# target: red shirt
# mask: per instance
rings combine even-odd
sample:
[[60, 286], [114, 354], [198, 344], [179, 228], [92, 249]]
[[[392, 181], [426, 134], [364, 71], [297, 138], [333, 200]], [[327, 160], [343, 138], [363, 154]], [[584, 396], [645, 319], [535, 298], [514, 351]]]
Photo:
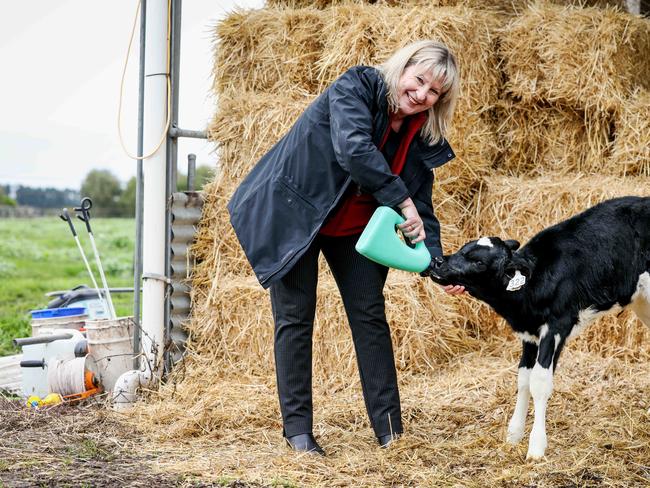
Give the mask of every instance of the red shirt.
[[[367, 224], [378, 205], [378, 203], [371, 194], [359, 192], [356, 185], [352, 184], [350, 190], [343, 196], [342, 200], [326, 220], [319, 233], [329, 236], [347, 236], [361, 233]], [[413, 139], [426, 120], [426, 114], [423, 112], [404, 120], [407, 125], [390, 165], [392, 173], [396, 175], [400, 174], [405, 164], [407, 151]], [[379, 150], [383, 149], [391, 130], [390, 121], [388, 128], [382, 139]]]

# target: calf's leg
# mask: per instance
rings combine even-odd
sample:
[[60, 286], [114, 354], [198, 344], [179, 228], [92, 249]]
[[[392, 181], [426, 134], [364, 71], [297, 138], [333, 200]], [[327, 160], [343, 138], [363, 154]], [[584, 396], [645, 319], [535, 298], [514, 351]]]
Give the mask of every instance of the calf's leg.
[[537, 360], [530, 374], [530, 390], [534, 405], [534, 422], [530, 437], [527, 458], [536, 460], [543, 457], [547, 446], [547, 438], [545, 426], [546, 409], [548, 400], [553, 390], [553, 378], [554, 368], [566, 338], [557, 333], [547, 333], [541, 335]]
[[645, 324], [650, 327], [650, 272], [646, 271], [640, 275], [636, 291], [632, 297], [632, 300], [630, 306], [640, 320]]
[[522, 355], [519, 365], [517, 385], [517, 397], [514, 412], [508, 425], [507, 442], [511, 444], [516, 444], [524, 437], [525, 423], [528, 410], [530, 391], [530, 375], [536, 359], [538, 348], [536, 343], [522, 340]]

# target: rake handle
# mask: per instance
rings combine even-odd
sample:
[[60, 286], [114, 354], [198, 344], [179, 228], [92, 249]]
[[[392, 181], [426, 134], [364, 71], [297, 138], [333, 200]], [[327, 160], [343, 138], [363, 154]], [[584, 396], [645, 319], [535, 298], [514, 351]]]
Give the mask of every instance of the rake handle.
[[63, 220], [67, 222], [74, 237], [78, 236], [77, 235], [74, 225], [70, 216], [67, 208], [62, 208], [62, 214], [58, 216]]
[[90, 210], [92, 207], [92, 200], [88, 197], [84, 197], [81, 201], [80, 207], [74, 207], [75, 212], [81, 213], [81, 215], [77, 215], [77, 219], [78, 218], [85, 223], [86, 227], [88, 233], [91, 234], [92, 232], [90, 224]]

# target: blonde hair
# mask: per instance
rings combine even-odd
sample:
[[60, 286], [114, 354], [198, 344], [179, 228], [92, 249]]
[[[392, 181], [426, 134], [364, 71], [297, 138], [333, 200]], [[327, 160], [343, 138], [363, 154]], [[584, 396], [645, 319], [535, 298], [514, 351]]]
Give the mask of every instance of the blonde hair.
[[431, 144], [436, 144], [446, 137], [458, 97], [460, 80], [456, 60], [453, 54], [444, 44], [429, 40], [423, 40], [406, 45], [397, 51], [387, 60], [377, 68], [381, 73], [387, 86], [388, 103], [391, 111], [396, 112], [398, 108], [398, 84], [401, 76], [406, 68], [413, 65], [417, 65], [430, 70], [434, 78], [442, 80], [442, 93], [436, 103], [428, 110], [427, 119], [421, 130], [421, 136]]

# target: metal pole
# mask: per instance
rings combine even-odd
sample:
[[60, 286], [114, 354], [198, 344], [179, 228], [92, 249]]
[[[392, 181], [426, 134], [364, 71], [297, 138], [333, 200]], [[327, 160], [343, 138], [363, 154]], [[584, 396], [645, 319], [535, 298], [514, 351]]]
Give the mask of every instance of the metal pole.
[[162, 374], [162, 355], [165, 343], [165, 295], [167, 291], [167, 279], [165, 275], [165, 244], [166, 202], [165, 195], [167, 187], [166, 152], [168, 113], [168, 81], [169, 61], [168, 57], [169, 35], [169, 0], [149, 0], [147, 4], [146, 49], [144, 91], [145, 89], [143, 144], [145, 149], [157, 147], [162, 133], [164, 143], [143, 161], [144, 171], [143, 196], [143, 230], [141, 347], [143, 355], [142, 365], [152, 369], [146, 374], [157, 378]]
[[[171, 7], [170, 71], [171, 103], [170, 127], [176, 127], [178, 122], [179, 94], [180, 51], [181, 31], [181, 22], [182, 0], [171, 0]], [[166, 212], [165, 273], [167, 277], [171, 276], [171, 244], [172, 236], [171, 229], [172, 219], [171, 204], [172, 194], [176, 192], [177, 186], [177, 156], [178, 140], [173, 137], [168, 137], [167, 144], [167, 190], [166, 195], [167, 207]], [[165, 327], [165, 337], [168, 341], [171, 336], [171, 290], [168, 288], [165, 298], [165, 311], [164, 315]], [[167, 371], [171, 370], [172, 363], [169, 351], [164, 350], [164, 361]]]
[[175, 138], [183, 137], [190, 138], [207, 139], [207, 131], [202, 131], [190, 130], [182, 129], [172, 125], [168, 133], [170, 137]]
[[196, 155], [191, 153], [192, 154], [188, 154], [188, 162], [187, 185], [187, 191], [195, 191], [195, 187], [196, 165]]
[[[142, 250], [143, 194], [143, 160], [138, 158], [136, 173], [136, 200], [135, 219], [136, 231], [134, 257], [134, 304], [133, 313], [135, 326], [133, 339], [134, 355], [133, 365], [134, 369], [139, 369], [139, 356], [141, 345], [140, 317], [141, 305]], [[144, 95], [145, 53], [146, 35], [146, 0], [141, 0], [140, 14], [141, 18], [140, 27], [140, 54], [139, 77], [138, 123], [137, 157], [143, 157]]]

